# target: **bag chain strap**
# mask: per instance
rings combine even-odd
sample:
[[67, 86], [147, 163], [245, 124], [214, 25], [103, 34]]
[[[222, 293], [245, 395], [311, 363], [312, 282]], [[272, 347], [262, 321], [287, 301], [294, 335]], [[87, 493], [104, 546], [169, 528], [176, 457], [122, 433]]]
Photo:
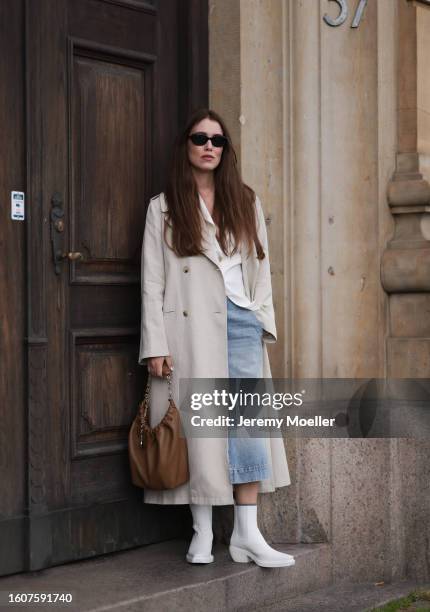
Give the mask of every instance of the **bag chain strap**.
[[[145, 421], [147, 420], [147, 413], [149, 404], [150, 396], [150, 386], [151, 374], [152, 373], [148, 372], [148, 376], [146, 388], [143, 401], [144, 406], [144, 410], [140, 412], [140, 424], [139, 433], [140, 443], [140, 447], [143, 448], [144, 444], [144, 435], [143, 437]], [[169, 388], [169, 400], [173, 400], [172, 386], [171, 381], [171, 371], [166, 376], [168, 382]], [[152, 434], [155, 436], [155, 433]]]

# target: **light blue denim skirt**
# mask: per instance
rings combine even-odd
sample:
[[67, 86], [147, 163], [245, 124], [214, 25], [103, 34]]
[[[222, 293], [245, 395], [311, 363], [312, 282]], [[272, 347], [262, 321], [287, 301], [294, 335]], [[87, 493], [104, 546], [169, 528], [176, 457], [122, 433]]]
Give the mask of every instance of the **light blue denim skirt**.
[[[262, 378], [263, 372], [263, 361], [262, 326], [253, 311], [239, 306], [227, 297], [227, 323], [229, 374], [229, 378]], [[268, 462], [265, 438], [250, 437], [244, 428], [233, 428], [228, 428], [228, 449], [230, 480], [232, 484], [258, 481], [269, 478], [271, 471]], [[238, 420], [241, 408], [237, 407], [230, 413]]]

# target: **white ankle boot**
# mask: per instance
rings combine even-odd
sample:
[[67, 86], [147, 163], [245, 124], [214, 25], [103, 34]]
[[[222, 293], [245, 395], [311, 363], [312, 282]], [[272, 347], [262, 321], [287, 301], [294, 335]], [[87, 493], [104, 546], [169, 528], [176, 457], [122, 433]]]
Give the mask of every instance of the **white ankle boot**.
[[260, 531], [257, 524], [257, 505], [240, 505], [234, 504], [234, 527], [230, 542], [229, 551], [233, 561], [243, 563], [253, 561], [258, 565], [264, 567], [281, 567], [294, 565], [295, 561], [293, 556], [277, 551], [268, 545]]
[[213, 537], [212, 524], [212, 505], [202, 505], [190, 504], [190, 508], [193, 516], [193, 528], [195, 532], [192, 539], [188, 552], [186, 556], [186, 560], [191, 563], [210, 563], [214, 561], [214, 557], [211, 553]]

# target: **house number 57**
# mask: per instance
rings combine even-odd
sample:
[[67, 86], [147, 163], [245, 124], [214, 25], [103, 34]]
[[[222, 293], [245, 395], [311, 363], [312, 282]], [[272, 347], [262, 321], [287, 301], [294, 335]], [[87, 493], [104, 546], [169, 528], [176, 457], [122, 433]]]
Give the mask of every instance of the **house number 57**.
[[[344, 23], [347, 18], [348, 14], [348, 8], [346, 0], [327, 0], [332, 2], [336, 2], [339, 7], [340, 11], [338, 15], [335, 19], [326, 14], [323, 17], [324, 21], [330, 26], [339, 26]], [[351, 28], [357, 28], [362, 18], [364, 10], [367, 4], [367, 0], [359, 0], [354, 16], [351, 26]]]

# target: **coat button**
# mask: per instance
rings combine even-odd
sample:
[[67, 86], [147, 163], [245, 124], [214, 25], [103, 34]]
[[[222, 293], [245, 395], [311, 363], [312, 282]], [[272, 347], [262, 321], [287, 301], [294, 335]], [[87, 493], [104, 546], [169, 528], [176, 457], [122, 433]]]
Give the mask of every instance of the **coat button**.
[[183, 316], [187, 317], [188, 315], [188, 311], [184, 310], [183, 312]]
[[183, 272], [186, 273], [190, 272], [189, 271], [189, 270], [188, 266], [184, 266], [183, 268]]

